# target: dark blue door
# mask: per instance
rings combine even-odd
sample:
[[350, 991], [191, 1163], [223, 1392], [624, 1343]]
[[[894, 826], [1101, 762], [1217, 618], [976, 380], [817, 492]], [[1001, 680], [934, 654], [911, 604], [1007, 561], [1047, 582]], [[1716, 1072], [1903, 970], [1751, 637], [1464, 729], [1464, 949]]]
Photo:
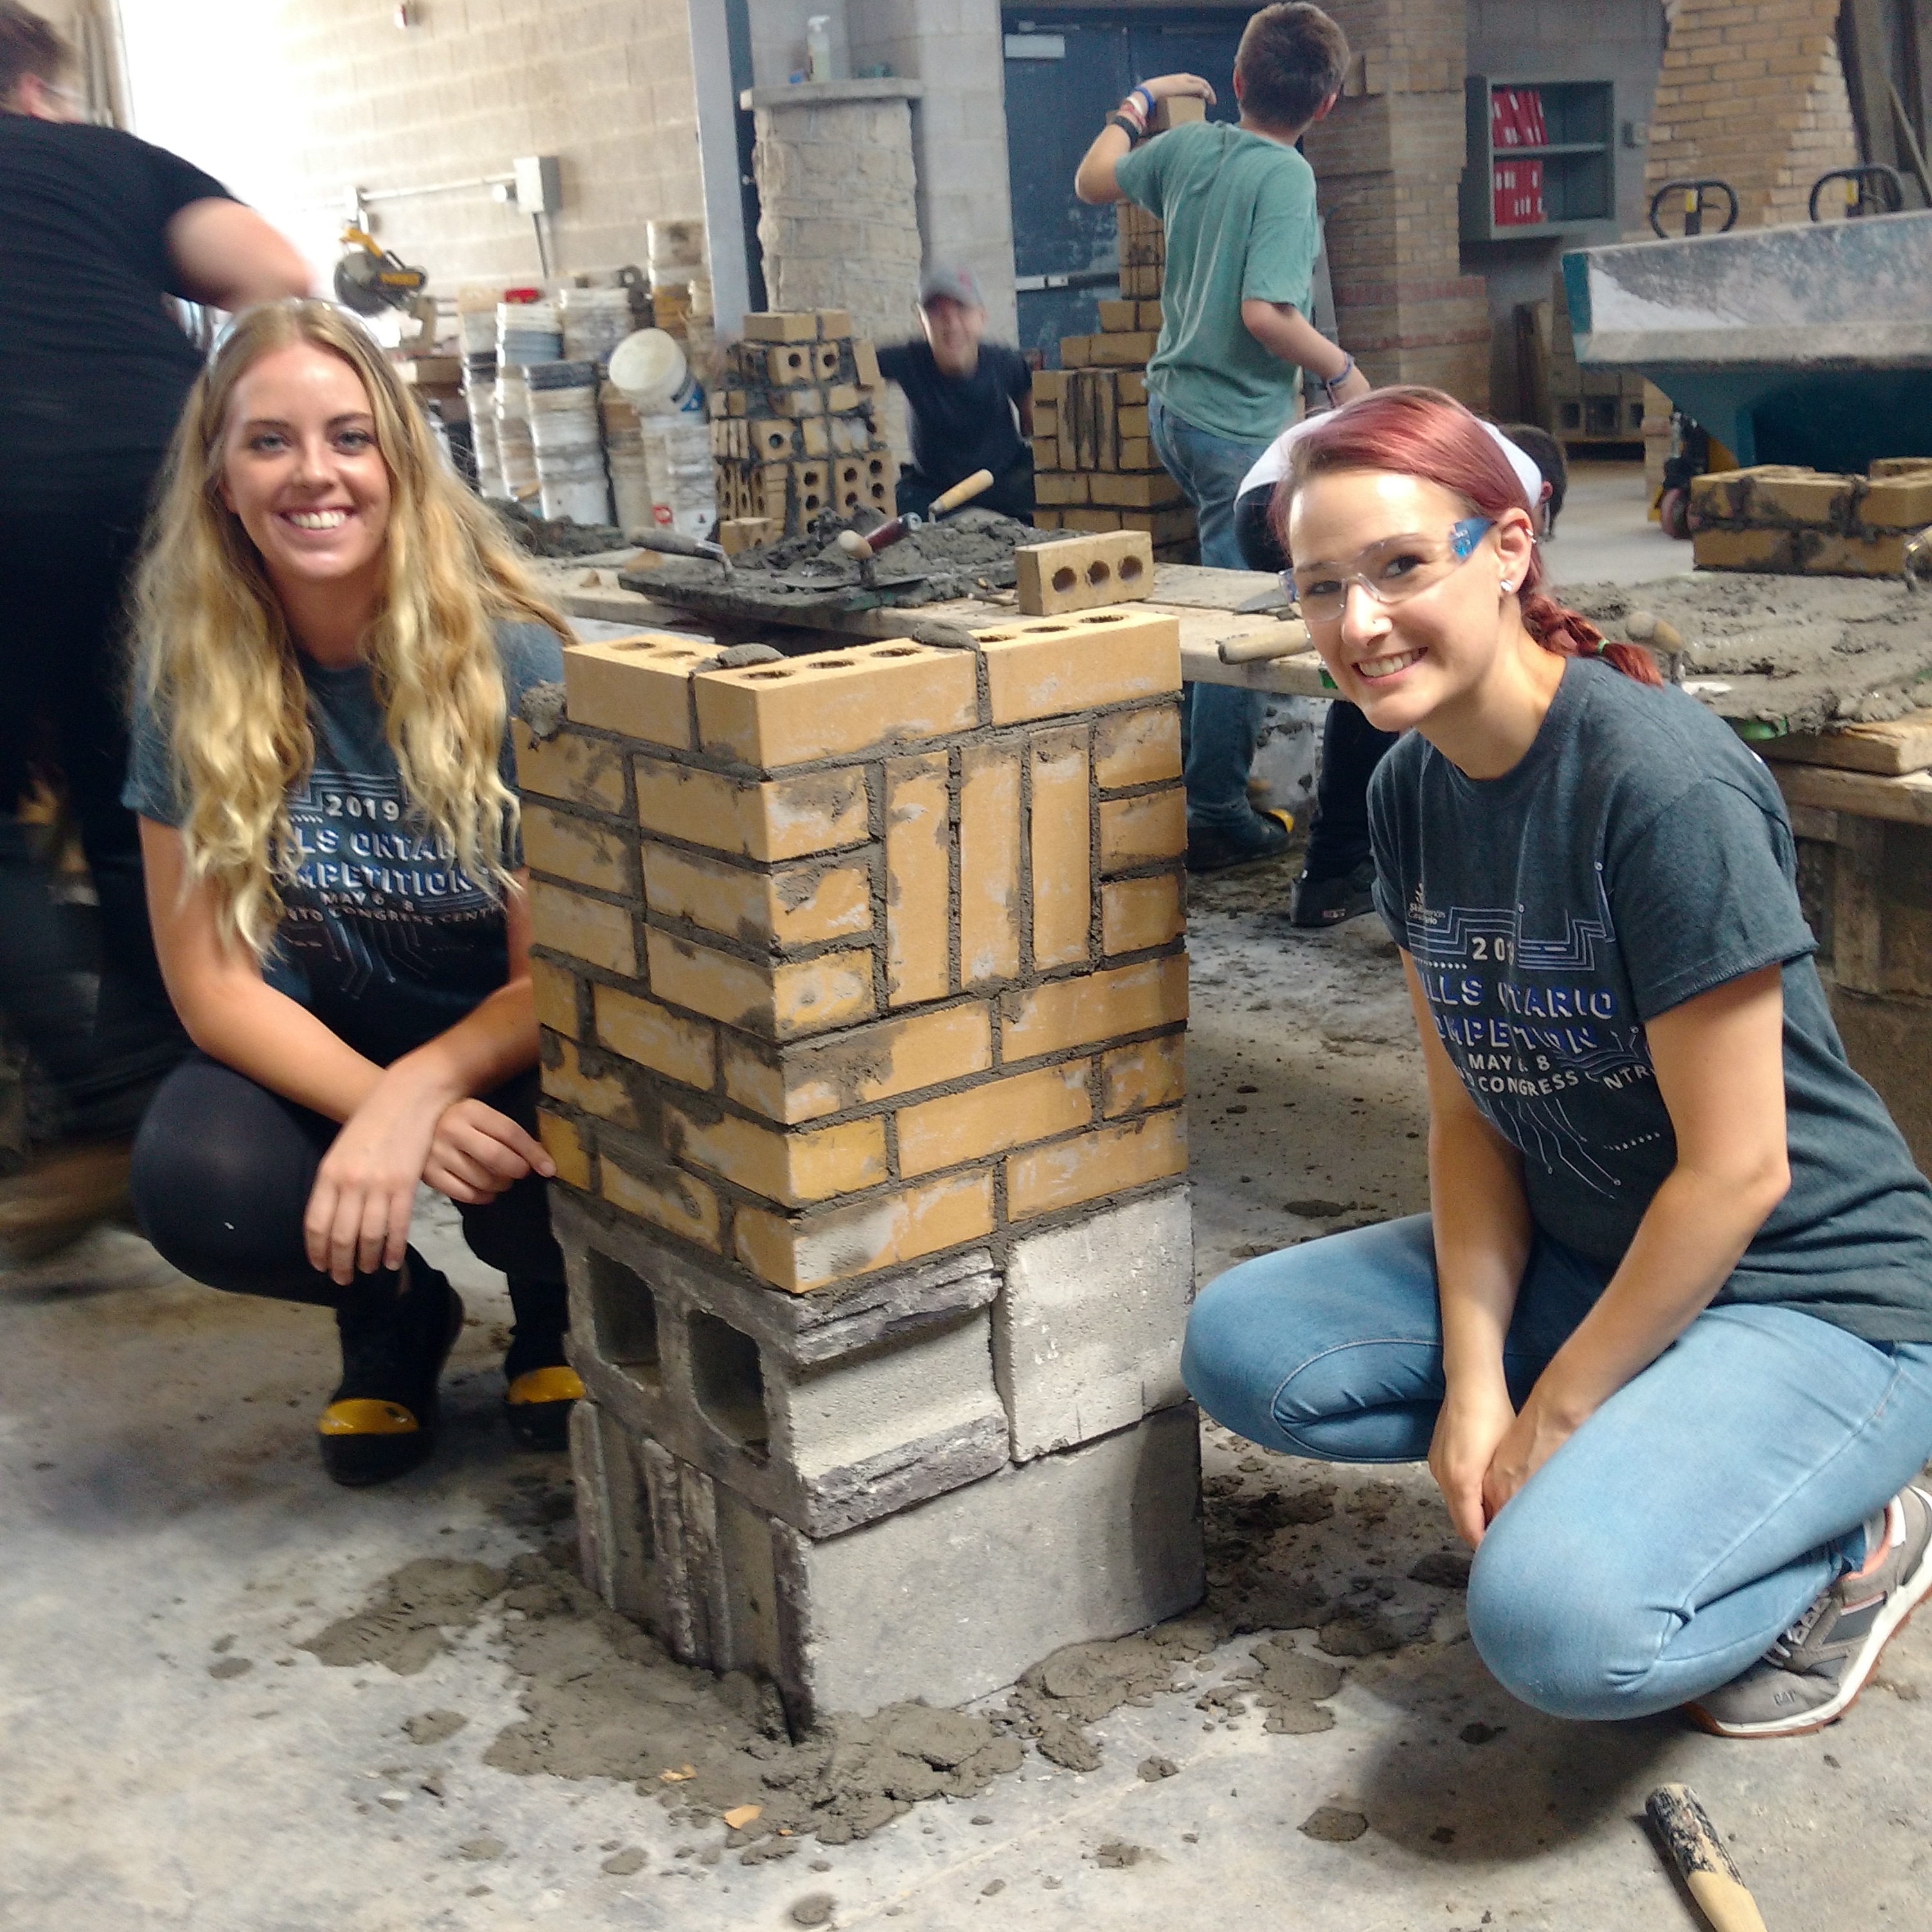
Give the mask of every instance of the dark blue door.
[[1109, 112], [1138, 79], [1173, 71], [1192, 71], [1210, 81], [1219, 98], [1210, 118], [1232, 121], [1239, 118], [1231, 85], [1234, 52], [1252, 6], [1141, 10], [1118, 14], [1009, 7], [1004, 10], [1006, 104], [1021, 348], [1040, 350], [1048, 367], [1058, 367], [1058, 338], [1096, 328], [1096, 302], [1118, 294], [1115, 216], [1112, 208], [1088, 207], [1075, 199], [1072, 183], [1077, 165]]

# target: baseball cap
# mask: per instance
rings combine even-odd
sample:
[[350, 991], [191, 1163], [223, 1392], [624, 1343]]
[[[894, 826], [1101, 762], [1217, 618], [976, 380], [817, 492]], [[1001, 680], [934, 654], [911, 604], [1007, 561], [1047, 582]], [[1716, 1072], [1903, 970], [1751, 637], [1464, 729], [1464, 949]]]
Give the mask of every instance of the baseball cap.
[[982, 308], [985, 305], [974, 272], [964, 265], [934, 264], [926, 269], [920, 284], [918, 301], [922, 308], [939, 299], [951, 300], [966, 308]]

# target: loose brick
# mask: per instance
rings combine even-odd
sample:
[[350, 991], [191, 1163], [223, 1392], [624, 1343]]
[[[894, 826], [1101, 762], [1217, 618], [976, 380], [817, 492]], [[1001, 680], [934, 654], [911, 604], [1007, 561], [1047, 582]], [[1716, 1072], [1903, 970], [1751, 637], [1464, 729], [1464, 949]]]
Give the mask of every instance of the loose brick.
[[1184, 1036], [1178, 1033], [1112, 1050], [1101, 1055], [1102, 1114], [1107, 1118], [1176, 1103], [1185, 1100]]
[[586, 1191], [591, 1186], [589, 1153], [574, 1124], [547, 1108], [539, 1108], [538, 1116], [538, 1138], [556, 1167], [556, 1179], [568, 1185]]
[[1020, 854], [1020, 768], [1017, 754], [1002, 748], [975, 745], [962, 753], [959, 831], [959, 956], [962, 983], [970, 988], [1016, 976], [1019, 969]]
[[1932, 472], [1924, 471], [1873, 481], [1868, 487], [1857, 508], [1859, 520], [1874, 528], [1886, 530], [1916, 530], [1932, 524]]
[[1132, 609], [1093, 611], [1077, 617], [1034, 619], [976, 631], [974, 634], [984, 654], [992, 722], [999, 724], [1084, 711], [1097, 706], [1176, 692], [1180, 686], [1179, 622], [1172, 616]]
[[749, 312], [742, 317], [742, 334], [748, 342], [783, 343], [814, 340], [819, 334], [816, 312]]
[[788, 1217], [754, 1208], [740, 1207], [734, 1219], [734, 1246], [737, 1258], [763, 1280], [789, 1292], [806, 1292], [984, 1238], [994, 1226], [992, 1175], [981, 1172], [956, 1176], [806, 1216]]
[[1152, 877], [1108, 880], [1102, 889], [1102, 954], [1111, 957], [1166, 944], [1185, 932], [1185, 914], [1180, 879], [1171, 872]]
[[1099, 808], [1100, 867], [1103, 876], [1179, 856], [1186, 848], [1185, 800], [1181, 788], [1174, 788], [1130, 798], [1103, 800]]
[[756, 783], [641, 756], [634, 761], [638, 815], [646, 831], [769, 862], [804, 856], [862, 842], [869, 835], [869, 810], [863, 770], [850, 767]]
[[652, 930], [646, 940], [651, 991], [668, 1002], [772, 1038], [784, 1039], [824, 1030], [871, 1017], [874, 1009], [869, 952], [840, 951], [802, 961], [759, 965]]
[[1095, 721], [1092, 754], [1096, 783], [1103, 790], [1120, 790], [1181, 777], [1179, 710], [1172, 704], [1165, 704], [1129, 712], [1112, 714]]
[[1087, 1126], [1093, 1112], [1088, 1081], [1090, 1063], [1084, 1060], [1066, 1063], [1002, 1079], [900, 1109], [896, 1116], [901, 1174], [909, 1178], [976, 1160]]
[[754, 871], [646, 841], [641, 856], [647, 910], [666, 917], [680, 919], [752, 944], [770, 947], [799, 946], [867, 932], [872, 925], [870, 872], [864, 864], [806, 865], [771, 872]]
[[1177, 1108], [1150, 1114], [1128, 1125], [1108, 1127], [1010, 1156], [1005, 1163], [1009, 1218], [1016, 1220], [1069, 1206], [1185, 1171], [1187, 1164], [1184, 1113]]
[[1186, 958], [1178, 956], [1053, 982], [1030, 989], [1010, 991], [1000, 996], [1001, 1058], [1008, 1064], [1171, 1024], [1186, 1019], [1188, 1008]]
[[688, 1086], [706, 1091], [712, 1088], [716, 1072], [716, 1046], [712, 1028], [627, 991], [599, 984], [593, 988], [594, 1016], [598, 1042], [614, 1052]]
[[902, 641], [854, 646], [789, 660], [702, 674], [695, 681], [699, 732], [705, 750], [764, 769], [853, 754], [889, 743], [928, 738], [970, 728], [977, 720], [973, 662], [968, 653]]
[[586, 898], [542, 880], [532, 880], [528, 890], [533, 942], [620, 974], [634, 976], [638, 965], [632, 916], [624, 908]]
[[884, 1124], [874, 1118], [810, 1131], [779, 1131], [728, 1114], [707, 1124], [671, 1108], [665, 1117], [672, 1150], [686, 1162], [706, 1168], [748, 1190], [788, 1206], [800, 1206], [874, 1185], [887, 1179]]
[[511, 722], [519, 791], [562, 799], [608, 813], [620, 813], [626, 808], [627, 790], [623, 753], [607, 741], [565, 730], [550, 739], [538, 741], [520, 718]]
[[876, 392], [882, 385], [882, 376], [878, 362], [875, 346], [869, 338], [855, 338], [852, 344], [854, 365], [860, 386]]
[[580, 1032], [577, 980], [568, 970], [542, 958], [532, 958], [530, 964], [533, 1005], [537, 1023], [568, 1037], [576, 1038]]
[[1032, 911], [1032, 957], [1036, 968], [1042, 970], [1084, 961], [1088, 958], [1091, 908], [1090, 854], [1087, 735], [1084, 727], [1039, 734], [1029, 742], [1031, 792], [1029, 826]]
[[885, 776], [886, 893], [886, 974], [889, 1004], [897, 1006], [943, 998], [950, 989], [950, 760], [945, 754], [887, 760]]
[[688, 706], [692, 668], [715, 655], [714, 648], [694, 640], [663, 633], [641, 632], [634, 637], [572, 646], [563, 652], [567, 713], [572, 722], [680, 749], [693, 748]]
[[616, 1208], [717, 1253], [721, 1249], [722, 1218], [717, 1194], [700, 1180], [679, 1169], [643, 1158], [639, 1152], [627, 1148], [618, 1150], [605, 1142], [599, 1144], [599, 1177], [602, 1196]]
[[613, 893], [629, 893], [634, 886], [629, 848], [611, 830], [594, 822], [561, 814], [534, 804], [526, 804], [520, 817], [525, 859], [532, 868]]
[[573, 1106], [622, 1126], [635, 1127], [638, 1124], [635, 1106], [624, 1081], [614, 1073], [594, 1074], [584, 1070], [577, 1044], [568, 1040], [547, 1038], [542, 1071], [542, 1089], [547, 1097]]
[[970, 1076], [992, 1066], [991, 1018], [985, 1004], [968, 1004], [877, 1022], [820, 1042], [771, 1048], [740, 1036], [726, 1035], [723, 1056], [724, 1090], [732, 1099], [783, 1124], [795, 1124]]
[[1028, 615], [1052, 615], [1112, 604], [1149, 595], [1154, 580], [1152, 539], [1142, 532], [1123, 531], [1041, 545], [1022, 545], [1015, 550], [1018, 608]]

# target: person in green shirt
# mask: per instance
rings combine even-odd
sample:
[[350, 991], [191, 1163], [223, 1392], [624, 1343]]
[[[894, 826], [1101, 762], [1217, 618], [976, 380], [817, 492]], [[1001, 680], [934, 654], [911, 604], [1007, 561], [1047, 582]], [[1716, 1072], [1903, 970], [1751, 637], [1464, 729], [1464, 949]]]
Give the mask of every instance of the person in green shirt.
[[[1075, 193], [1090, 204], [1130, 200], [1163, 221], [1166, 248], [1162, 331], [1148, 374], [1150, 434], [1156, 456], [1184, 490], [1196, 513], [1204, 566], [1242, 568], [1232, 511], [1242, 479], [1292, 418], [1302, 370], [1312, 371], [1336, 406], [1368, 391], [1354, 361], [1307, 320], [1313, 266], [1320, 244], [1313, 172], [1294, 144], [1338, 98], [1350, 54], [1336, 22], [1312, 4], [1268, 5], [1250, 19], [1236, 52], [1232, 88], [1242, 112], [1238, 123], [1184, 122], [1151, 141], [1143, 139], [1156, 102], [1172, 97], [1216, 98], [1205, 79], [1181, 73], [1138, 84], [1110, 116], [1076, 171]], [[1238, 688], [1197, 683], [1190, 688], [1186, 769], [1189, 869], [1198, 872], [1278, 854], [1287, 844], [1286, 826], [1252, 809], [1246, 789], [1262, 709], [1260, 695]]]

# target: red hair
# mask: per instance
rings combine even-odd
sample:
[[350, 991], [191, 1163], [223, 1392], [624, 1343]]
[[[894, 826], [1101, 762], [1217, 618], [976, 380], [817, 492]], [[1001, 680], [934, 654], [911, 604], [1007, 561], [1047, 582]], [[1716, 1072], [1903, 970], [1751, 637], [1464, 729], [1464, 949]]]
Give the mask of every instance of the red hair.
[[[1286, 518], [1295, 488], [1315, 476], [1339, 470], [1370, 470], [1412, 476], [1435, 484], [1460, 497], [1478, 514], [1494, 520], [1509, 508], [1532, 512], [1511, 465], [1478, 418], [1448, 394], [1421, 386], [1394, 386], [1372, 392], [1324, 418], [1293, 446], [1289, 472], [1278, 487], [1269, 514], [1285, 548]], [[1664, 681], [1650, 653], [1636, 644], [1605, 641], [1594, 625], [1548, 594], [1540, 548], [1533, 546], [1528, 570], [1518, 592], [1524, 627], [1538, 644], [1559, 656], [1598, 656], [1636, 682], [1659, 686]]]

